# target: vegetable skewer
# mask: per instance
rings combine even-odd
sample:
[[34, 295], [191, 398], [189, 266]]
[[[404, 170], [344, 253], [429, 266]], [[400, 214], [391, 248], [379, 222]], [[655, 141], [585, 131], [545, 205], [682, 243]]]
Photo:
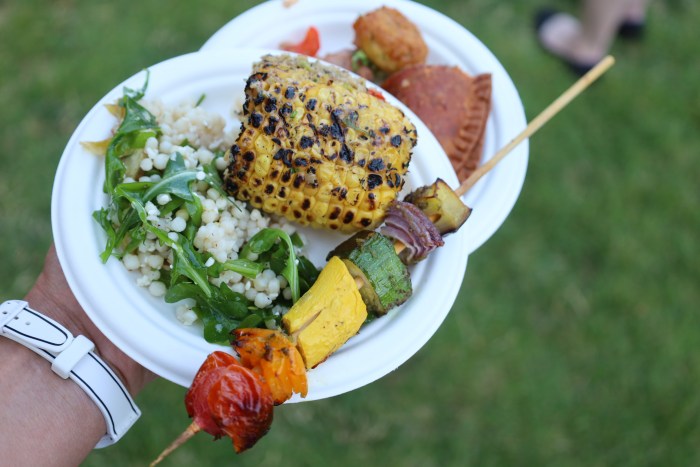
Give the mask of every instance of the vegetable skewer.
[[[234, 448], [239, 452], [251, 446], [266, 433], [272, 420], [272, 397], [268, 384], [277, 387], [281, 380], [299, 372], [292, 371], [292, 362], [282, 371], [267, 374], [261, 369], [266, 359], [271, 366], [277, 366], [297, 350], [309, 369], [322, 362], [357, 332], [366, 319], [368, 307], [381, 314], [405, 301], [410, 295], [410, 278], [403, 262], [396, 260], [407, 247], [405, 242], [397, 240], [385, 247], [388, 238], [378, 232], [360, 231], [329, 254], [329, 261], [312, 287], [292, 308], [285, 316], [283, 323], [287, 331], [296, 342], [296, 348], [291, 346], [268, 358], [269, 346], [264, 346], [266, 358], [242, 358], [255, 368], [250, 375], [265, 375], [258, 380], [248, 380], [248, 387], [264, 386], [258, 399], [268, 401], [257, 406], [259, 412], [242, 415], [259, 421], [250, 425], [235, 419], [241, 415], [220, 410], [225, 398], [220, 394], [210, 397], [211, 387], [220, 388], [220, 382], [212, 383], [212, 373], [219, 371], [224, 380], [244, 373], [245, 367], [230, 362], [228, 354], [215, 353], [210, 356], [197, 374], [186, 399], [188, 413], [196, 419], [175, 442], [154, 461], [153, 466], [201, 429], [218, 437], [225, 433], [234, 440]], [[609, 55], [543, 111], [517, 136], [453, 192], [441, 179], [431, 186], [419, 188], [407, 198], [416, 204], [427, 219], [439, 226], [440, 234], [455, 232], [466, 220], [471, 209], [454, 203], [454, 197], [460, 197], [522, 141], [532, 135], [565, 106], [615, 63]], [[281, 397], [274, 399], [274, 403], [281, 403], [294, 392], [306, 395], [305, 379], [302, 386], [290, 386], [289, 391]], [[396, 294], [392, 287], [377, 288], [377, 279], [405, 286], [408, 279], [408, 289]], [[445, 208], [461, 210], [460, 214], [446, 224], [439, 224]], [[238, 346], [234, 338], [234, 344], [243, 357], [248, 340]], [[235, 394], [232, 400], [226, 400], [231, 408], [242, 397]], [[236, 330], [237, 335], [242, 336], [259, 330]], [[219, 404], [219, 408], [208, 406], [212, 399]], [[367, 295], [368, 289], [374, 296]]]

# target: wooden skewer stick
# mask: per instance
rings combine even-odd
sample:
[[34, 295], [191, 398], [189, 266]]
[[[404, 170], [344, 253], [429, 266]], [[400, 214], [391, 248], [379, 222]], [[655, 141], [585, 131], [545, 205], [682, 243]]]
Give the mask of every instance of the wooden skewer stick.
[[[525, 139], [531, 136], [611, 67], [615, 62], [614, 58], [608, 55], [563, 93], [527, 125], [525, 129], [501, 149], [489, 160], [474, 171], [455, 191], [458, 196], [462, 196], [477, 183], [479, 179], [492, 169], [508, 154]], [[397, 254], [407, 247], [397, 239], [394, 243], [394, 248]], [[361, 279], [355, 278], [356, 285], [361, 289], [365, 284]]]
[[610, 68], [615, 62], [614, 58], [608, 55], [603, 59], [593, 68], [583, 76], [562, 94], [529, 123], [525, 129], [512, 140], [502, 148], [490, 159], [474, 171], [455, 191], [458, 196], [462, 196], [478, 182], [480, 178], [490, 171], [495, 166], [509, 153], [525, 139], [531, 136], [591, 84]]

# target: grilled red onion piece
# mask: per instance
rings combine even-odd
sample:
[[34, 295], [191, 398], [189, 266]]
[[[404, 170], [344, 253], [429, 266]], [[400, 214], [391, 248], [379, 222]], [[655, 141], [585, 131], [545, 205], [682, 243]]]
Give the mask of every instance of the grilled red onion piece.
[[394, 201], [388, 210], [384, 226], [380, 232], [401, 242], [407, 247], [398, 254], [405, 264], [413, 264], [426, 258], [430, 252], [444, 244], [442, 236], [431, 221], [419, 208], [412, 204], [400, 201]]

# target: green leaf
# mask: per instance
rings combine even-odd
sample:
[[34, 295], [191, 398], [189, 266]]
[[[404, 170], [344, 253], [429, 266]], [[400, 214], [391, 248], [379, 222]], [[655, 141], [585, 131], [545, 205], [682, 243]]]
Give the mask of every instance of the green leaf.
[[270, 228], [266, 228], [254, 235], [243, 248], [240, 255], [243, 258], [248, 258], [250, 253], [261, 254], [271, 250], [276, 244], [278, 240], [285, 242], [287, 247], [287, 258], [284, 266], [280, 272], [287, 280], [291, 289], [293, 302], [295, 302], [300, 298], [300, 294], [297, 265], [296, 264], [296, 255], [294, 251], [294, 246], [291, 239], [287, 233], [280, 229]]

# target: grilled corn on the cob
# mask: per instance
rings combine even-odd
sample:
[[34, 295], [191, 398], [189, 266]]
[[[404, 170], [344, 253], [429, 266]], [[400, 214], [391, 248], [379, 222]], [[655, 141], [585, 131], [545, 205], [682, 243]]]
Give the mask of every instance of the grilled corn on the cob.
[[281, 215], [302, 224], [348, 232], [376, 227], [384, 218], [386, 209], [402, 187], [417, 137], [416, 129], [401, 110], [368, 92], [364, 82], [339, 69], [317, 62], [310, 62], [305, 57], [286, 55], [265, 55], [253, 68], [253, 72], [246, 84], [241, 133], [227, 155], [229, 163], [224, 175], [226, 190], [233, 196], [269, 213]]

